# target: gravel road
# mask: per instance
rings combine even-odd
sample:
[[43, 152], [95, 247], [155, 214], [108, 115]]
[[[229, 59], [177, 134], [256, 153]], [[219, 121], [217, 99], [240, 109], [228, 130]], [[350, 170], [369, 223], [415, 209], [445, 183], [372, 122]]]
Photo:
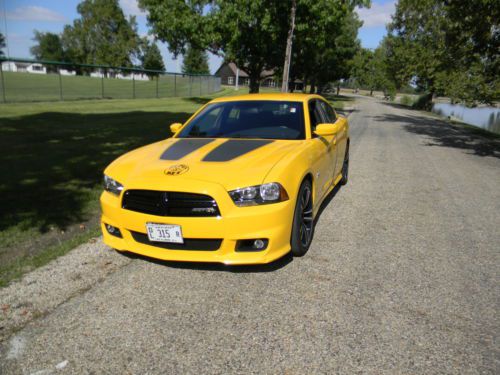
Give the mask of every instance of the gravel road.
[[[336, 192], [317, 223], [315, 239], [306, 257], [295, 259], [287, 258], [268, 267], [227, 268], [222, 266], [167, 264], [140, 258], [129, 258], [105, 248], [99, 240], [79, 249], [0, 291], [4, 327], [9, 330], [0, 344], [0, 374], [220, 374], [224, 373], [293, 374], [493, 374], [499, 372], [500, 176], [500, 146], [496, 143], [470, 135], [420, 113], [402, 109], [372, 99], [358, 97], [350, 119], [352, 130], [350, 183]], [[23, 303], [38, 307], [38, 313], [20, 325], [12, 323], [22, 312]], [[73, 280], [71, 271], [78, 263], [80, 276]], [[56, 284], [67, 292], [53, 292]]]

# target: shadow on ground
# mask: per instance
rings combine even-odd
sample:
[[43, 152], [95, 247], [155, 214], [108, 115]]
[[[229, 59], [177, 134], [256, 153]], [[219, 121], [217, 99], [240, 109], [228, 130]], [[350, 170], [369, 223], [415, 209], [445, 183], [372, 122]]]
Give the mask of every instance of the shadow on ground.
[[85, 211], [91, 201], [97, 206], [97, 195], [101, 185], [103, 169], [118, 156], [137, 147], [170, 137], [168, 125], [174, 122], [183, 122], [189, 117], [189, 113], [150, 112], [134, 111], [136, 112], [91, 114], [57, 113], [47, 113], [11, 118], [0, 118], [0, 174], [2, 178], [0, 182], [0, 231], [20, 223], [25, 229], [36, 228], [41, 232], [46, 232], [52, 225], [63, 229], [70, 225], [87, 219]]
[[227, 272], [236, 273], [259, 273], [272, 272], [281, 269], [293, 261], [293, 256], [289, 253], [277, 260], [271, 263], [259, 265], [226, 265], [219, 263], [207, 263], [187, 262], [165, 261], [152, 258], [129, 252], [120, 253], [132, 259], [141, 259], [146, 261], [152, 263], [173, 268], [184, 269], [207, 271]]
[[[487, 133], [480, 129], [467, 128], [460, 126], [453, 126], [444, 121], [436, 119], [423, 117], [420, 115], [404, 115], [386, 114], [379, 116], [374, 116], [375, 121], [390, 123], [398, 123], [402, 124], [404, 129], [411, 133], [427, 136], [430, 140], [425, 144], [428, 146], [438, 146], [456, 148], [466, 150], [475, 155], [484, 157], [485, 156], [500, 158], [500, 140], [496, 135]], [[389, 103], [383, 103], [390, 106], [395, 106]]]

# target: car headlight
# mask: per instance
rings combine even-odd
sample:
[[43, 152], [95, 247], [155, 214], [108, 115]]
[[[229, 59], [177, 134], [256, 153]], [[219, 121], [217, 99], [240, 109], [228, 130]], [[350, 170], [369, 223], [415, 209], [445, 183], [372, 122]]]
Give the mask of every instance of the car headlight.
[[109, 192], [116, 195], [120, 195], [120, 194], [123, 189], [123, 185], [118, 182], [110, 177], [106, 175], [104, 175], [104, 189]]
[[247, 187], [229, 191], [229, 194], [236, 205], [242, 206], [256, 205], [274, 203], [284, 201], [289, 199], [288, 194], [281, 184], [273, 182], [274, 183], [269, 183]]

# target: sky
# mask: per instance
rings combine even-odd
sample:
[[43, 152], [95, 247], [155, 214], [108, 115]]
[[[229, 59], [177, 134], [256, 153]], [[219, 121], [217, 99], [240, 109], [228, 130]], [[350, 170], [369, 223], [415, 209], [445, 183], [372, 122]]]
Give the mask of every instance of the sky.
[[[30, 48], [33, 44], [33, 31], [61, 33], [65, 24], [71, 24], [74, 19], [78, 17], [76, 8], [80, 0], [0, 0], [0, 32], [7, 36], [8, 55], [12, 57], [31, 58]], [[372, 0], [371, 9], [359, 9], [358, 13], [364, 24], [358, 35], [364, 48], [376, 48], [386, 33], [385, 24], [390, 22], [390, 16], [394, 12], [396, 0]], [[119, 0], [125, 15], [135, 15], [137, 20], [139, 35], [144, 36], [148, 35], [147, 16], [137, 7], [137, 0]], [[163, 56], [167, 72], [180, 72], [182, 64], [182, 55], [176, 59], [169, 53], [167, 44], [159, 42], [159, 46]], [[211, 54], [208, 61], [212, 74], [216, 71], [222, 62], [221, 58]]]

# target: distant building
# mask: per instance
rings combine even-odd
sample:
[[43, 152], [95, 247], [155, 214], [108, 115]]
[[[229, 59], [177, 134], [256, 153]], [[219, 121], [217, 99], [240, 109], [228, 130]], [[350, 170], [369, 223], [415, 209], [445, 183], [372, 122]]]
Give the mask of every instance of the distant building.
[[147, 81], [150, 79], [149, 78], [146, 74], [142, 73], [135, 73], [127, 74], [119, 73], [117, 74], [116, 74], [115, 78], [119, 79], [132, 80], [136, 80]]
[[71, 70], [67, 69], [59, 69], [59, 73], [64, 76], [74, 76], [76, 75], [76, 71]]
[[[235, 63], [231, 62], [223, 62], [219, 68], [214, 75], [221, 78], [221, 84], [224, 85], [234, 86], [236, 83], [236, 77], [238, 74], [238, 86], [249, 86], [250, 82], [249, 75], [245, 71], [241, 69], [237, 72], [238, 69]], [[266, 70], [261, 73], [261, 81], [260, 83], [261, 87], [276, 87], [280, 86], [280, 82], [277, 81], [275, 77], [276, 74], [274, 70]], [[294, 88], [294, 90], [302, 90], [303, 82], [299, 80], [295, 80], [295, 82], [289, 84], [289, 86]]]
[[17, 72], [29, 73], [38, 74], [46, 74], [47, 72], [46, 67], [41, 64], [37, 63], [18, 62], [10, 61], [3, 61], [2, 64], [2, 71]]

